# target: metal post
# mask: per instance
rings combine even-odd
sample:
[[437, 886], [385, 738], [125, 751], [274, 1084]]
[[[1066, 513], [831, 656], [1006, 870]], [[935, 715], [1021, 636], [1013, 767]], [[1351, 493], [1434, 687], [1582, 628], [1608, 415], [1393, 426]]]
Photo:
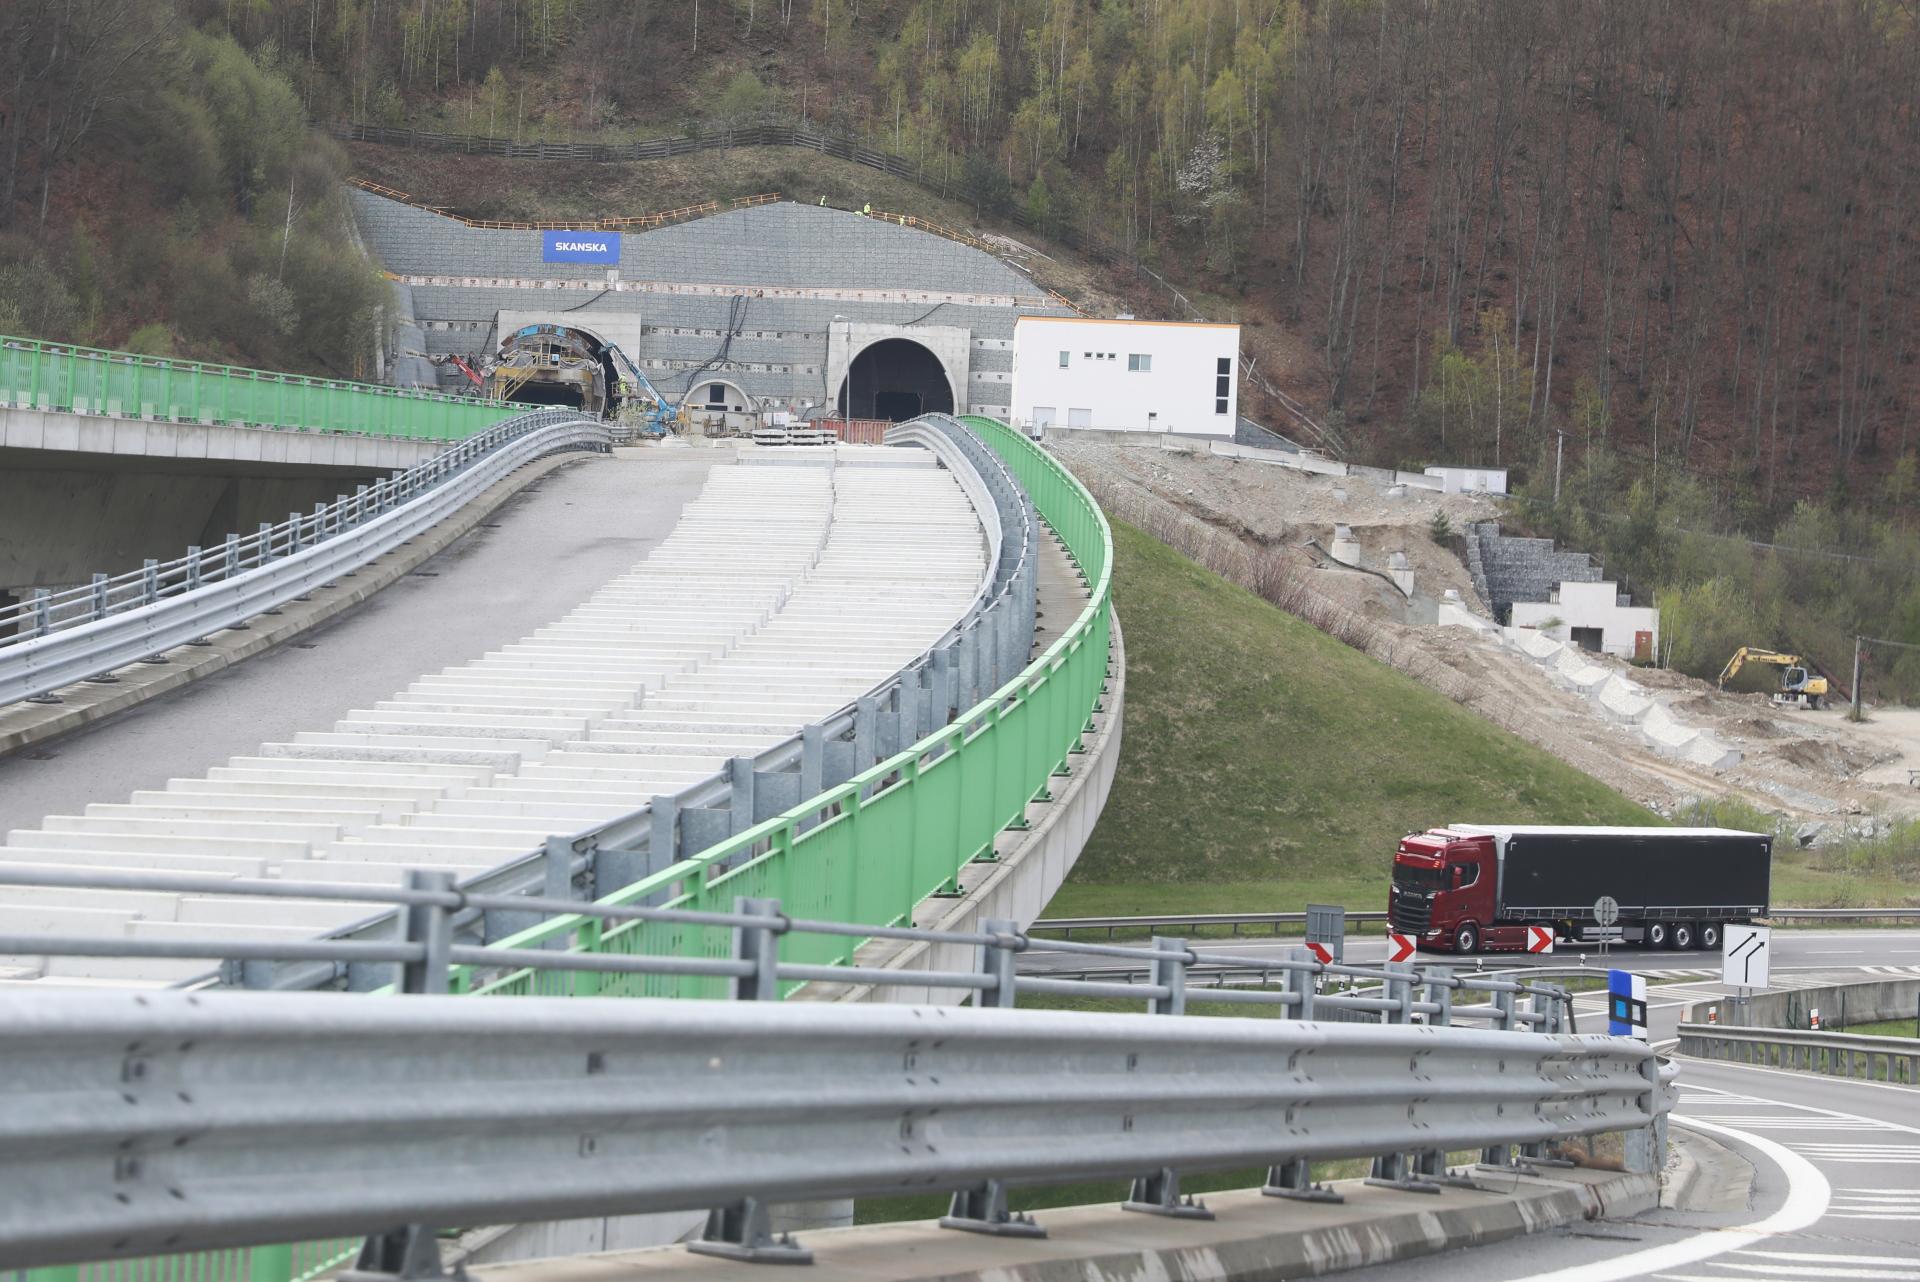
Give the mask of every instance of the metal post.
[[[1161, 1167], [1147, 1175], [1135, 1178], [1128, 1199], [1121, 1204], [1124, 1210], [1176, 1218], [1211, 1220], [1215, 1216], [1202, 1202], [1180, 1193], [1178, 1172], [1172, 1167]], [[1186, 1006], [1186, 972], [1192, 956], [1184, 939], [1155, 936], [1152, 941], [1154, 953], [1150, 983], [1165, 991], [1149, 999], [1148, 1012], [1155, 1015], [1184, 1015]]]
[[1025, 939], [1017, 922], [1006, 919], [985, 919], [982, 924], [983, 932], [994, 937], [994, 941], [980, 946], [978, 968], [982, 974], [990, 977], [996, 982], [992, 990], [980, 990], [975, 993], [973, 1003], [976, 1007], [1015, 1008], [1017, 1001], [1017, 982], [1016, 965], [1017, 955], [1024, 947]]
[[734, 903], [735, 914], [766, 918], [768, 925], [734, 927], [734, 959], [750, 962], [754, 968], [752, 974], [734, 977], [732, 997], [736, 1000], [779, 1000], [778, 961], [778, 936], [786, 931], [786, 921], [778, 899], [737, 897]]
[[46, 636], [51, 630], [51, 590], [44, 588], [36, 588], [33, 593], [33, 637]]
[[187, 590], [191, 591], [202, 586], [202, 565], [203, 553], [200, 545], [190, 545], [187, 554]]
[[[419, 960], [402, 963], [399, 991], [410, 994], [445, 994], [449, 989], [449, 952], [452, 941], [451, 915], [446, 905], [413, 903], [407, 906], [404, 918], [407, 942], [422, 945], [425, 951]], [[439, 870], [412, 869], [407, 872], [406, 888], [411, 891], [431, 891], [452, 895], [455, 888], [453, 873]]]
[[[354, 1268], [339, 1273], [340, 1282], [421, 1282], [448, 1277], [439, 1255], [437, 1233], [427, 1224], [412, 1223], [366, 1237]], [[413, 995], [444, 994], [448, 991], [448, 956], [451, 943], [451, 914], [446, 904], [407, 904], [404, 919], [407, 942], [423, 946], [422, 958], [401, 964], [400, 992]], [[441, 870], [408, 870], [405, 887], [411, 891], [454, 892], [454, 875]]]
[[1862, 637], [1856, 634], [1852, 671], [1850, 719], [1857, 721], [1862, 719], [1861, 672], [1862, 646]]
[[97, 621], [107, 614], [107, 588], [108, 576], [103, 573], [94, 573], [91, 580], [89, 621]]

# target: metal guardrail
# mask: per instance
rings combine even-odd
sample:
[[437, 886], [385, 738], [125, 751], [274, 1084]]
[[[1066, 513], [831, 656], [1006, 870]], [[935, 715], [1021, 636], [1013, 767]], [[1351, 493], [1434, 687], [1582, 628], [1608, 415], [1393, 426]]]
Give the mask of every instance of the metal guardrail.
[[1737, 1027], [1709, 1024], [1682, 1023], [1679, 1027], [1679, 1051], [1680, 1055], [1920, 1086], [1920, 1039], [1850, 1034], [1841, 1032]]
[[116, 576], [96, 575], [90, 586], [59, 593], [38, 592], [27, 602], [0, 613], [0, 629], [15, 628], [12, 636], [0, 636], [0, 707], [29, 697], [51, 701], [52, 691], [82, 680], [101, 678], [113, 670], [238, 625], [331, 582], [409, 540], [529, 461], [560, 450], [607, 448], [607, 428], [570, 410], [548, 409], [523, 414], [470, 437], [424, 463], [277, 525], [263, 525], [251, 537], [230, 536], [219, 549], [190, 548], [187, 556]]
[[[1032, 923], [1032, 929], [1069, 937], [1074, 931], [1103, 930], [1111, 937], [1118, 929], [1143, 930], [1158, 927], [1229, 927], [1236, 936], [1244, 927], [1267, 926], [1276, 935], [1282, 925], [1303, 925], [1308, 918], [1305, 912], [1274, 912], [1233, 914], [1184, 914], [1040, 919]], [[1920, 920], [1920, 907], [1858, 908], [1774, 908], [1764, 919], [1773, 921], [1804, 920], [1860, 921], [1879, 920]], [[1350, 922], [1384, 923], [1389, 915], [1383, 911], [1348, 912], [1345, 919]]]
[[[955, 1189], [955, 1227], [1026, 1227], [990, 1207], [1007, 1184], [1136, 1176], [1135, 1205], [1181, 1211], [1174, 1171], [1268, 1164], [1278, 1172], [1317, 1157], [1424, 1154], [1653, 1127], [1671, 1103], [1650, 1050], [1628, 1039], [1047, 1012], [699, 1003], [476, 1003], [428, 996], [381, 1002], [310, 995], [64, 994], [0, 993], [0, 1156], [0, 1266], [42, 1265], [414, 1226], [458, 1225], [713, 1208], [710, 1244], [730, 1253], [804, 1254], [768, 1238], [759, 1212], [768, 1202]], [[1408, 1098], [1408, 1057], [1418, 1059], [1420, 1091]]]
[[[1120, 929], [1144, 930], [1160, 927], [1232, 927], [1232, 934], [1239, 935], [1242, 927], [1265, 926], [1277, 935], [1282, 925], [1304, 925], [1308, 919], [1305, 911], [1237, 914], [1181, 914], [1109, 917], [1058, 918], [1038, 920], [1031, 924], [1034, 931], [1057, 932], [1068, 938], [1075, 930], [1105, 930], [1110, 937]], [[1385, 911], [1373, 912], [1347, 912], [1344, 918], [1349, 922], [1383, 923], [1388, 917]]]
[[362, 434], [420, 440], [455, 441], [532, 407], [347, 381], [319, 378], [0, 336], [0, 406], [177, 422]]
[[[1178, 1019], [1013, 1009], [1021, 995], [1112, 997], [1115, 986], [1019, 976], [1013, 961], [1032, 941], [1006, 920], [966, 933], [788, 918], [775, 901], [737, 900], [726, 913], [520, 899], [511, 905], [605, 928], [633, 922], [721, 932], [720, 955], [603, 955], [454, 945], [451, 922], [488, 902], [456, 890], [446, 872], [413, 872], [406, 889], [342, 884], [328, 893], [406, 905], [406, 935], [383, 942], [0, 938], [0, 953], [361, 957], [398, 968], [404, 1000], [258, 993], [0, 993], [0, 1267], [21, 1268], [387, 1229], [404, 1220], [416, 1242], [438, 1226], [711, 1207], [709, 1241], [720, 1251], [777, 1251], [759, 1211], [768, 1201], [952, 1189], [958, 1226], [1006, 1230], [1005, 1186], [1103, 1175], [1135, 1176], [1134, 1209], [1184, 1210], [1177, 1172], [1268, 1162], [1275, 1190], [1309, 1191], [1314, 1159], [1374, 1156], [1376, 1177], [1410, 1188], [1441, 1172], [1447, 1151], [1471, 1146], [1499, 1165], [1563, 1136], [1629, 1130], [1639, 1169], [1651, 1169], [1671, 1077], [1640, 1041], [1563, 1034], [1554, 989], [1446, 970], [1287, 963], [1287, 991], [1209, 995], [1279, 1008], [1282, 1020]], [[714, 977], [737, 1004], [440, 999], [459, 968], [564, 970], [609, 981], [644, 975]], [[876, 936], [975, 946], [976, 969], [949, 973], [810, 964], [805, 939]], [[961, 989], [992, 1010], [777, 1002], [788, 985], [818, 980]], [[1146, 948], [1078, 943], [1087, 954], [1151, 959], [1155, 983], [1124, 990], [1156, 1016], [1188, 1014], [1186, 974], [1208, 954], [1165, 938]], [[124, 888], [280, 898], [314, 890], [273, 880], [127, 872], [113, 875]], [[98, 884], [97, 873], [0, 867], [0, 884]], [[1379, 979], [1381, 997], [1318, 996], [1316, 981], [1334, 973]], [[1336, 1009], [1373, 1017], [1374, 1028], [1311, 1022]], [[1467, 1017], [1492, 1019], [1498, 1029], [1452, 1027]], [[362, 1261], [393, 1257], [377, 1238]]]

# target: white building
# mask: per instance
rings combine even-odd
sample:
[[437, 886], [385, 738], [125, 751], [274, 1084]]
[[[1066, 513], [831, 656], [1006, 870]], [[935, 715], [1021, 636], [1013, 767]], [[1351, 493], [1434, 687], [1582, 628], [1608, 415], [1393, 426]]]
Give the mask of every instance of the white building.
[[[1536, 628], [1543, 635], [1587, 649], [1624, 658], [1650, 660], [1657, 654], [1658, 612], [1655, 608], [1622, 605], [1616, 582], [1563, 582], [1547, 602], [1514, 602], [1511, 608], [1511, 626]], [[1541, 626], [1551, 621], [1558, 621], [1551, 627]]]
[[1014, 325], [1013, 413], [1016, 422], [1036, 430], [1047, 427], [1160, 432], [1232, 438], [1237, 420], [1239, 325], [1158, 322], [1021, 315]]
[[1482, 468], [1444, 465], [1424, 468], [1424, 475], [1441, 479], [1441, 492], [1450, 494], [1465, 493], [1478, 493], [1503, 495], [1507, 493], [1507, 469], [1498, 467]]

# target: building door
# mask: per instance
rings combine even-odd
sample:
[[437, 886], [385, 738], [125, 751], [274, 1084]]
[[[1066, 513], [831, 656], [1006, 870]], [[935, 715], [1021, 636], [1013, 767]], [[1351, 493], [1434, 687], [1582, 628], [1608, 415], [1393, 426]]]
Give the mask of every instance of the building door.
[[1092, 413], [1090, 408], [1069, 408], [1069, 428], [1092, 428]]
[[1574, 627], [1569, 630], [1572, 643], [1585, 651], [1600, 652], [1603, 647], [1603, 629], [1590, 627]]
[[1035, 428], [1042, 428], [1054, 426], [1056, 421], [1056, 408], [1049, 406], [1034, 406], [1032, 410], [1032, 423]]

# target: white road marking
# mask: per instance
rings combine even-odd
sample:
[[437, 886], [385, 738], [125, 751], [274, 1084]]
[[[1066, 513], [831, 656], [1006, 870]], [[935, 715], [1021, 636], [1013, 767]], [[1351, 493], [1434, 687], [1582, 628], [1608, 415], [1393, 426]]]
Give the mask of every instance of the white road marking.
[[1760, 1221], [1616, 1256], [1610, 1259], [1531, 1275], [1527, 1282], [1615, 1282], [1653, 1272], [1696, 1264], [1730, 1252], [1757, 1245], [1778, 1234], [1797, 1232], [1818, 1222], [1828, 1209], [1831, 1189], [1824, 1175], [1809, 1161], [1775, 1141], [1701, 1119], [1674, 1115], [1671, 1120], [1676, 1124], [1725, 1136], [1748, 1144], [1780, 1169], [1789, 1184], [1786, 1199], [1779, 1210]]
[[1908, 1255], [1821, 1255], [1815, 1251], [1740, 1251], [1740, 1255], [1752, 1255], [1758, 1259], [1789, 1259], [1815, 1265], [1871, 1265], [1877, 1269], [1890, 1269], [1895, 1265], [1907, 1265], [1911, 1267], [1920, 1267], [1920, 1260]]
[[[1797, 1263], [1792, 1269], [1792, 1276], [1798, 1278], [1857, 1279], [1866, 1282], [1920, 1282], [1920, 1271], [1885, 1268], [1845, 1267], [1812, 1267]], [[1737, 1272], [1777, 1277], [1781, 1271], [1779, 1264], [1745, 1264], [1731, 1261], [1715, 1262], [1713, 1267]]]

